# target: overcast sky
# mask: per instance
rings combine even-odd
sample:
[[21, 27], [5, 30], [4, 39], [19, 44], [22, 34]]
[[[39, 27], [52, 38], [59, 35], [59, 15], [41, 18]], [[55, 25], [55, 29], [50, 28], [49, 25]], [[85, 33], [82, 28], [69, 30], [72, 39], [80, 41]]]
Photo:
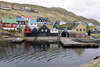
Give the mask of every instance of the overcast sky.
[[83, 16], [85, 17], [94, 19], [99, 21], [100, 23], [100, 0], [1, 0], [4, 1], [12, 2], [23, 3], [32, 4], [37, 5], [41, 5], [47, 7], [60, 7], [65, 8], [65, 9], [74, 13], [78, 15]]

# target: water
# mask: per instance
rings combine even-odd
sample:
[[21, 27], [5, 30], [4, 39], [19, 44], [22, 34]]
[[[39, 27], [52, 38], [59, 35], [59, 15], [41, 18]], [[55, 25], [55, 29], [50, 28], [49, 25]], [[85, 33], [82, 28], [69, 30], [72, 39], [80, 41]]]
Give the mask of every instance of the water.
[[61, 47], [61, 46], [56, 43], [46, 43], [48, 42], [44, 43], [45, 42], [38, 43], [28, 42], [24, 42], [26, 43], [18, 44], [9, 44], [5, 46], [7, 47], [1, 46], [0, 48], [3, 48], [0, 51], [0, 67], [73, 67], [80, 66], [80, 65], [88, 63], [93, 60], [93, 58], [97, 57], [95, 56], [100, 56], [100, 48], [94, 48], [96, 49], [90, 48], [92, 49], [77, 48], [78, 49], [74, 48], [67, 48], [65, 49]]

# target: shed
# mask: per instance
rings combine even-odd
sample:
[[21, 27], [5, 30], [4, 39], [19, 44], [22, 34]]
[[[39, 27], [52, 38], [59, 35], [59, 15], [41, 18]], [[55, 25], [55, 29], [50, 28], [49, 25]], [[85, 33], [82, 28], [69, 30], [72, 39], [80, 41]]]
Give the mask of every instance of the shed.
[[24, 30], [24, 36], [27, 37], [32, 37], [32, 30], [28, 27], [27, 26]]
[[51, 36], [58, 36], [58, 29], [54, 28], [53, 28], [49, 30], [51, 31], [50, 32]]
[[65, 31], [63, 31], [61, 35], [61, 37], [69, 37], [69, 32]]
[[47, 28], [46, 25], [43, 25], [39, 30], [39, 36], [50, 36], [50, 29]]
[[32, 35], [33, 37], [37, 37], [39, 32], [38, 31], [35, 27], [32, 31]]

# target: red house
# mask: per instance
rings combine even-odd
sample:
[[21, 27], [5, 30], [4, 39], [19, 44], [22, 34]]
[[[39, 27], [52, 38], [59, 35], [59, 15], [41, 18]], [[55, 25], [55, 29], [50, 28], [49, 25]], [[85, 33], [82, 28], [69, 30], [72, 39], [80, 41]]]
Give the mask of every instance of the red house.
[[16, 26], [17, 28], [17, 23], [15, 19], [3, 18], [1, 20], [1, 26], [3, 30], [17, 30], [17, 29]]
[[32, 16], [24, 16], [24, 18], [27, 22], [31, 17], [32, 19]]
[[0, 5], [0, 9], [4, 9], [9, 10], [10, 8], [8, 6]]
[[32, 30], [28, 27], [27, 26], [24, 30], [24, 36], [27, 37], [31, 37], [32, 35]]
[[24, 30], [24, 33], [32, 33], [31, 29], [28, 27], [27, 26]]

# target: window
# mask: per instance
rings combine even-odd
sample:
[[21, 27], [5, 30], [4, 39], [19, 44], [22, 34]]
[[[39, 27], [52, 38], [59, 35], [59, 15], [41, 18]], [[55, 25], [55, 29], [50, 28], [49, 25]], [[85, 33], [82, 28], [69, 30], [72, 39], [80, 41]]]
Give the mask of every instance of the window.
[[4, 25], [7, 26], [7, 24]]
[[8, 25], [11, 26], [11, 24]]
[[47, 32], [47, 29], [45, 29], [45, 32]]
[[27, 29], [24, 30], [27, 31]]
[[82, 30], [85, 31], [85, 29]]
[[30, 28], [29, 31], [31, 31]]
[[13, 24], [14, 27], [17, 25]]
[[75, 30], [78, 31], [78, 29]]
[[82, 29], [79, 30], [82, 31]]
[[43, 29], [41, 29], [41, 32], [43, 32]]

